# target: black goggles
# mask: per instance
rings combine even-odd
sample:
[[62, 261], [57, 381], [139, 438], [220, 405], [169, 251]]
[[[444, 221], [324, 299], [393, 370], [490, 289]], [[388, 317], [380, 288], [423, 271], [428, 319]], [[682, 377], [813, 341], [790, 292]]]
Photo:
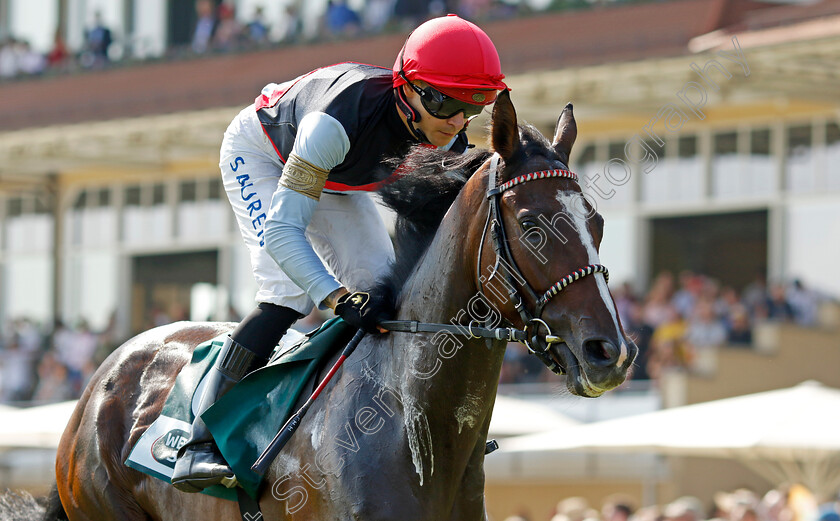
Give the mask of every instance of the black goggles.
[[454, 117], [459, 112], [463, 112], [465, 118], [469, 119], [481, 113], [485, 109], [483, 105], [471, 104], [446, 95], [431, 86], [428, 86], [422, 89], [407, 79], [405, 75], [401, 72], [400, 74], [407, 83], [420, 97], [423, 106], [429, 114], [438, 119], [448, 119]]

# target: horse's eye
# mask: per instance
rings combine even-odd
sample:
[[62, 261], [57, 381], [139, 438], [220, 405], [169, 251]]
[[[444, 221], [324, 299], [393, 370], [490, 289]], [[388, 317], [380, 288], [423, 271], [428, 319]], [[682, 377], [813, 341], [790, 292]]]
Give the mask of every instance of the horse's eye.
[[532, 229], [538, 226], [533, 220], [529, 219], [525, 219], [520, 222], [520, 226], [523, 232], [527, 232]]

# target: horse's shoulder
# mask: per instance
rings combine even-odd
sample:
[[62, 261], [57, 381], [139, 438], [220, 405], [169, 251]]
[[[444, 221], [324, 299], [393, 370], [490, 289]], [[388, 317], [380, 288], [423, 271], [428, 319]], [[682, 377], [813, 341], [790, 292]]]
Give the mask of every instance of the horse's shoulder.
[[122, 446], [123, 459], [139, 438], [157, 418], [181, 368], [188, 363], [196, 346], [231, 330], [236, 325], [231, 323], [191, 322], [178, 322], [146, 331], [130, 339], [112, 353], [99, 370], [90, 384], [88, 406], [93, 408], [96, 423], [103, 427], [121, 425], [123, 429], [113, 429], [115, 445]]

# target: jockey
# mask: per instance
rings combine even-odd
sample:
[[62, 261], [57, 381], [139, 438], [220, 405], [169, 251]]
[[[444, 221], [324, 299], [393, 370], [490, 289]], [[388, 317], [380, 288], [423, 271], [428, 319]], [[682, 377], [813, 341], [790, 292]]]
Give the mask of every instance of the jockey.
[[253, 104], [240, 112], [225, 132], [219, 159], [224, 185], [245, 242], [258, 286], [257, 306], [228, 336], [215, 366], [208, 373], [189, 441], [180, 449], [172, 478], [173, 485], [184, 492], [198, 492], [214, 484], [234, 485], [234, 475], [219, 452], [199, 415], [248, 373], [265, 365], [270, 354], [290, 326], [317, 306], [331, 309], [352, 325], [376, 333], [378, 320], [387, 319], [394, 310], [374, 310], [367, 294], [357, 290], [370, 287], [387, 270], [394, 253], [388, 233], [369, 194], [394, 174], [384, 169], [383, 158], [405, 155], [417, 142], [460, 153], [467, 148], [466, 128], [470, 120], [495, 100], [499, 90], [506, 89], [496, 49], [487, 35], [477, 26], [452, 14], [425, 22], [408, 36], [392, 70], [356, 63], [342, 63], [318, 69], [286, 83], [267, 85]]

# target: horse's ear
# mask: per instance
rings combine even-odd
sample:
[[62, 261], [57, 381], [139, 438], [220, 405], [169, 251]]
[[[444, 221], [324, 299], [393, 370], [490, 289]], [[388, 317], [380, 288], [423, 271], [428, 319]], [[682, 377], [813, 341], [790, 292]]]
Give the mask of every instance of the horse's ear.
[[492, 113], [492, 148], [507, 162], [519, 149], [521, 145], [515, 109], [510, 99], [509, 91], [505, 90], [498, 95]]
[[573, 107], [572, 103], [568, 103], [564, 108], [558, 120], [552, 145], [562, 162], [568, 167], [570, 154], [577, 135], [577, 127], [573, 112]]

